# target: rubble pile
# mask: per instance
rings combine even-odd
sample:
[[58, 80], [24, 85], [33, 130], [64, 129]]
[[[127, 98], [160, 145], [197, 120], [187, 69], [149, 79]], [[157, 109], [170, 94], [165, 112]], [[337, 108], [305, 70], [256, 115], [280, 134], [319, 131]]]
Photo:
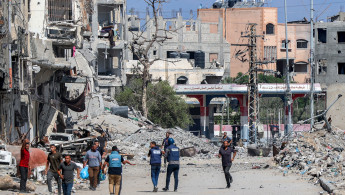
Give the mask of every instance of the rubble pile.
[[176, 144], [180, 149], [192, 147], [195, 147], [197, 153], [194, 157], [205, 159], [212, 158], [218, 151], [220, 149], [213, 144], [207, 139], [200, 138], [184, 130], [179, 128], [169, 129], [157, 128], [152, 129], [140, 129], [134, 133], [129, 135], [125, 133], [114, 133], [112, 136], [112, 141], [108, 142], [108, 147], [109, 149], [114, 145], [118, 146], [122, 153], [133, 154], [135, 159], [146, 159], [147, 154], [149, 149], [149, 145], [151, 141], [156, 141], [157, 145], [161, 145], [162, 141], [165, 137], [166, 132], [169, 131], [173, 134], [170, 136], [174, 139]]
[[316, 183], [320, 182], [321, 186], [330, 193], [337, 191], [341, 191], [345, 190], [345, 175], [343, 172], [345, 165], [345, 142], [344, 131], [330, 132], [323, 130], [315, 132], [311, 133], [306, 132], [301, 134], [284, 148], [280, 152], [274, 159], [279, 165], [279, 169], [281, 169], [285, 175], [289, 173], [294, 173], [302, 175], [305, 178], [313, 181]]

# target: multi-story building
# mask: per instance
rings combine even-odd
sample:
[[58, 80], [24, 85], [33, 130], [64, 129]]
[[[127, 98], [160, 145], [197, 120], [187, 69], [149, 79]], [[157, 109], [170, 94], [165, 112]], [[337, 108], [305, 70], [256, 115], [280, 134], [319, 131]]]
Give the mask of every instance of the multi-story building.
[[[257, 38], [257, 58], [259, 62], [268, 63], [261, 66], [262, 69], [275, 71], [278, 76], [283, 76], [286, 71], [286, 58], [285, 35], [285, 29], [284, 24], [278, 23], [278, 9], [273, 7], [260, 7], [262, 3], [246, 4], [242, 2], [228, 1], [233, 2], [232, 7], [226, 6], [220, 6], [210, 9], [198, 9], [198, 16], [203, 23], [213, 23], [212, 30], [216, 29], [222, 26], [224, 37], [231, 44], [248, 44], [248, 38], [242, 37], [249, 33], [248, 23], [256, 23], [256, 34], [264, 36], [261, 38]], [[308, 81], [310, 68], [309, 67], [310, 49], [309, 51], [310, 31], [310, 24], [306, 21], [299, 21], [295, 22], [289, 22], [288, 27], [290, 69], [294, 81], [303, 83]], [[249, 68], [247, 47], [243, 46], [233, 46], [231, 50], [231, 58], [230, 73], [231, 77], [235, 77], [240, 72], [244, 73], [248, 72]], [[223, 18], [221, 24], [219, 18]]]
[[[150, 59], [160, 59], [153, 64], [150, 68], [150, 72], [153, 81], [163, 80], [167, 80], [172, 86], [178, 84], [199, 84], [203, 83], [214, 84], [219, 84], [223, 77], [224, 72], [229, 72], [224, 75], [229, 75], [230, 57], [230, 44], [224, 38], [222, 28], [217, 29], [213, 29], [212, 26], [217, 24], [204, 23], [197, 19], [184, 20], [180, 12], [178, 12], [176, 17], [168, 18], [158, 17], [158, 25], [160, 29], [164, 29], [168, 31], [166, 41], [161, 44], [155, 44], [150, 48], [149, 55]], [[145, 32], [141, 32], [140, 23], [137, 17], [133, 15], [129, 17], [129, 21], [128, 43], [133, 39], [133, 34], [142, 33], [144, 37], [149, 37], [153, 33], [155, 28], [153, 19], [147, 13]], [[133, 75], [133, 70], [138, 63], [137, 57], [128, 49], [126, 55], [128, 60], [125, 67], [125, 73], [128, 82]], [[218, 18], [221, 22], [222, 18]]]
[[[329, 18], [329, 22], [320, 22], [316, 23], [314, 28], [315, 36], [315, 61], [316, 65], [315, 70], [315, 81], [321, 84], [322, 87], [327, 94], [327, 107], [336, 99], [339, 94], [345, 94], [344, 82], [345, 84], [345, 60], [344, 56], [345, 52], [345, 12], [341, 12], [337, 15], [333, 16]], [[331, 108], [328, 114], [332, 119], [332, 125], [342, 129], [345, 128], [344, 122], [345, 116], [341, 108], [345, 106], [344, 101], [339, 100], [336, 105]]]

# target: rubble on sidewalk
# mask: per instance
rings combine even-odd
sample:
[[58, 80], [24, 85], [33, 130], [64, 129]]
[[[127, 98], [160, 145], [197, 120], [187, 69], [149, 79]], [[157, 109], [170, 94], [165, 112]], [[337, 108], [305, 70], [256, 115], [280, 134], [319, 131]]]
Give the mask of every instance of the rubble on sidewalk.
[[345, 176], [343, 172], [345, 165], [344, 157], [345, 159], [345, 140], [344, 131], [337, 131], [329, 132], [325, 130], [321, 130], [311, 133], [307, 132], [301, 133], [285, 146], [274, 159], [278, 164], [280, 170], [286, 175], [290, 173], [300, 174], [304, 178], [314, 182], [319, 182], [324, 189], [330, 193], [337, 190], [345, 191], [345, 182], [344, 184]]
[[[0, 190], [20, 190], [20, 184], [18, 179], [17, 178], [13, 178], [8, 175], [5, 175], [0, 177]], [[36, 189], [36, 187], [31, 181], [27, 181], [27, 182], [26, 186], [27, 190], [31, 191], [35, 191]]]

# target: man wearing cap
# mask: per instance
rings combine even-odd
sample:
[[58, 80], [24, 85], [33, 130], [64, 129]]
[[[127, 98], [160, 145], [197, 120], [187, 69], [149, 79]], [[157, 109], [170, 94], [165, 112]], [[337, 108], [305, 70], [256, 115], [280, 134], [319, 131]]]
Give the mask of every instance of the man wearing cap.
[[[111, 195], [115, 195], [113, 194], [119, 195], [121, 190], [122, 172], [122, 164], [125, 164], [136, 165], [131, 163], [127, 160], [123, 160], [125, 159], [119, 154], [117, 146], [114, 146], [113, 145], [111, 154], [106, 157], [105, 162], [102, 167], [102, 169], [103, 173], [106, 166], [110, 167], [109, 168], [108, 170], [109, 186], [109, 191]], [[114, 186], [115, 188], [115, 193], [114, 190]]]
[[156, 142], [152, 141], [150, 144], [150, 148], [152, 148], [149, 150], [148, 157], [150, 157], [151, 173], [151, 177], [154, 187], [153, 192], [158, 192], [158, 186], [157, 188], [159, 175], [160, 174], [161, 162], [162, 152], [158, 146], [156, 146]]
[[174, 173], [174, 177], [175, 181], [174, 186], [174, 190], [176, 193], [178, 186], [178, 176], [180, 165], [179, 167], [180, 161], [179, 163], [180, 157], [179, 148], [173, 143], [175, 143], [173, 139], [169, 137], [168, 142], [169, 146], [166, 148], [166, 152], [165, 155], [169, 164], [168, 164], [166, 180], [166, 187], [162, 189], [164, 190], [162, 191], [168, 191], [169, 189], [170, 178], [172, 173]]
[[[164, 152], [166, 152], [166, 148], [170, 145], [168, 143], [168, 139], [169, 139], [171, 134], [173, 134], [169, 131], [167, 131], [166, 134], [166, 138], [163, 139], [163, 141], [161, 145], [162, 149], [164, 148]], [[166, 164], [167, 160], [166, 156], [164, 156], [164, 167], [166, 167]]]

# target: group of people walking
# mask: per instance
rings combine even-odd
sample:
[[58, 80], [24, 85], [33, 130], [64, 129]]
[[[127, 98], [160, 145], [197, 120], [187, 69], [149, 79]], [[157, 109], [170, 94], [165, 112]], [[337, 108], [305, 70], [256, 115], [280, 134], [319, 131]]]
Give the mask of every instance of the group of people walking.
[[[109, 191], [111, 195], [119, 195], [121, 190], [122, 180], [122, 165], [126, 164], [135, 165], [124, 159], [122, 155], [120, 155], [117, 146], [113, 146], [110, 154], [105, 159], [105, 148], [106, 144], [105, 139], [98, 139], [93, 142], [91, 149], [86, 154], [84, 158], [83, 167], [88, 166], [88, 170], [90, 183], [90, 190], [96, 190], [100, 182], [99, 175], [101, 170], [104, 174], [106, 167], [108, 167]], [[153, 185], [153, 192], [158, 192], [158, 181], [162, 165], [162, 158], [164, 158], [164, 165], [168, 164], [166, 171], [166, 182], [163, 191], [169, 191], [171, 174], [174, 174], [174, 192], [178, 190], [180, 163], [180, 150], [176, 145], [174, 139], [170, 137], [171, 132], [167, 132], [161, 148], [153, 141], [150, 144], [150, 149], [148, 155], [150, 157], [151, 173], [151, 177]], [[57, 152], [55, 145], [50, 145], [50, 152], [48, 156], [45, 172], [47, 179], [48, 191], [52, 194], [52, 180], [55, 179], [58, 186], [58, 194], [70, 195], [73, 187], [75, 169], [77, 171], [77, 177], [80, 178], [80, 169], [75, 163], [71, 161], [71, 156], [65, 155], [63, 160], [61, 153]], [[227, 185], [226, 188], [230, 188], [233, 179], [230, 173], [230, 169], [236, 155], [236, 152], [231, 144], [232, 141], [225, 132], [222, 141], [223, 143], [219, 151], [218, 157], [222, 159], [222, 165]], [[30, 145], [28, 140], [24, 140], [21, 150], [21, 160], [19, 166], [19, 170], [21, 175], [20, 186], [20, 192], [27, 192], [26, 187], [26, 181], [31, 172], [29, 164], [30, 154], [29, 149]]]

